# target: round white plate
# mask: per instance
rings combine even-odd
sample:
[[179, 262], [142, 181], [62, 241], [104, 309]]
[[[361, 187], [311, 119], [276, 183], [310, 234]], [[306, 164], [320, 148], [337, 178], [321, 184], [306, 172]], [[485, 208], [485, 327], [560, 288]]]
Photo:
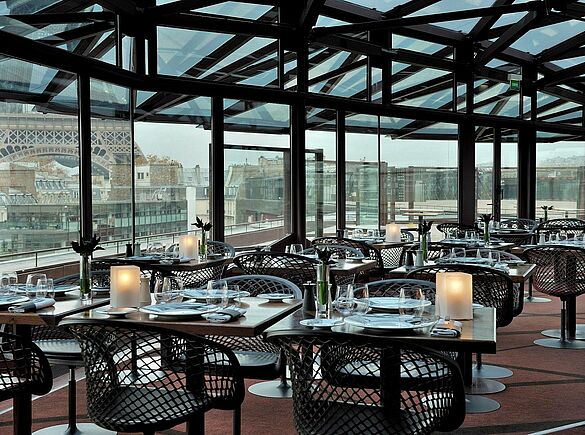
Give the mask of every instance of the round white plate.
[[1, 295], [0, 298], [0, 306], [4, 306], [25, 302], [29, 300], [30, 299], [26, 296], [18, 295]]
[[[68, 292], [76, 290], [80, 290], [78, 285], [64, 284], [62, 285], [55, 285], [54, 287], [54, 291], [56, 296], [61, 296]], [[21, 294], [26, 294], [26, 284], [18, 284], [16, 289], [16, 293]]]
[[357, 315], [346, 317], [344, 322], [350, 325], [373, 330], [412, 330], [422, 328], [428, 328], [433, 326], [437, 320], [419, 321], [414, 322], [414, 316], [403, 316], [388, 314], [368, 314], [364, 315]]
[[281, 301], [287, 299], [289, 299], [295, 297], [291, 294], [273, 293], [263, 293], [256, 296], [259, 298], [267, 299], [273, 301]]
[[106, 314], [112, 317], [125, 317], [126, 315], [137, 311], [137, 309], [136, 308], [128, 307], [106, 307], [97, 309], [95, 311], [101, 314]]
[[200, 316], [203, 314], [215, 311], [219, 308], [217, 305], [202, 303], [169, 303], [163, 304], [150, 305], [140, 308], [139, 311], [149, 314], [167, 317], [191, 317]]
[[[369, 307], [373, 309], [382, 310], [398, 310], [402, 307], [403, 308], [411, 308], [409, 309], [420, 307], [420, 301], [413, 299], [406, 299], [404, 302], [404, 307], [400, 302], [400, 297], [370, 297], [369, 300]], [[429, 300], [422, 301], [422, 306], [426, 307], [431, 305], [431, 301]]]
[[316, 328], [330, 328], [334, 326], [340, 325], [344, 323], [344, 319], [330, 319], [324, 318], [322, 319], [318, 318], [313, 319], [305, 319], [300, 321], [299, 323], [304, 326]]
[[[206, 299], [208, 293], [206, 289], [187, 289], [182, 292], [182, 295], [187, 298], [196, 299]], [[250, 296], [250, 293], [246, 291], [239, 291], [237, 292], [232, 290], [228, 290], [227, 294], [229, 299], [233, 299], [237, 297], [246, 297]]]

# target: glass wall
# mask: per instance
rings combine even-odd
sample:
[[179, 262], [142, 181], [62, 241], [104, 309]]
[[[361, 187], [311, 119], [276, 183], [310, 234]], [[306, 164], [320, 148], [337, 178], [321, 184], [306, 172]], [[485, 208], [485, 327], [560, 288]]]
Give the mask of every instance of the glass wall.
[[[273, 242], [290, 233], [291, 224], [290, 195], [290, 154], [289, 109], [286, 105], [230, 100], [225, 99], [224, 103], [225, 117], [224, 189], [225, 225], [225, 241], [235, 246], [249, 246]], [[270, 133], [256, 133], [255, 130], [266, 131]]]
[[518, 135], [516, 130], [512, 130], [502, 137], [501, 154], [501, 219], [518, 217], [517, 209], [518, 193], [518, 150], [517, 139]]
[[313, 128], [326, 129], [327, 131], [306, 130], [306, 213], [307, 237], [311, 238], [327, 235], [334, 235], [337, 228], [336, 207], [337, 182], [336, 177], [336, 129], [335, 111], [313, 108], [308, 108], [307, 113], [307, 128]]
[[[76, 75], [11, 58], [0, 56], [0, 163], [0, 254], [17, 253], [69, 246], [70, 240], [78, 240], [79, 220], [79, 162]], [[19, 262], [18, 268], [26, 267], [25, 262]], [[27, 101], [39, 101], [33, 105]], [[53, 258], [52, 254], [46, 258]]]
[[209, 129], [198, 128], [196, 121], [208, 120], [210, 115], [210, 98], [173, 95], [166, 95], [174, 104], [156, 113], [148, 112], [149, 117], [158, 117], [162, 122], [142, 122], [150, 103], [148, 93], [139, 92], [137, 97], [138, 107], [135, 125], [135, 142], [136, 164], [134, 175], [136, 186], [136, 237], [141, 238], [159, 234], [163, 238], [175, 242], [177, 234], [196, 230], [191, 224], [199, 217], [206, 222], [210, 220], [209, 170], [209, 147], [211, 136]]
[[493, 167], [494, 163], [493, 158], [493, 142], [476, 142], [475, 157], [475, 177], [476, 199], [476, 214], [492, 213], [493, 195]]
[[[540, 207], [545, 205], [554, 207], [548, 213], [548, 219], [564, 217], [584, 219], [585, 215], [585, 143], [581, 141], [558, 140], [560, 141], [550, 143], [539, 141], [537, 145], [536, 196], [536, 217], [543, 217], [544, 213]], [[539, 134], [539, 138], [546, 136]]]
[[387, 195], [380, 193], [380, 180], [383, 176], [379, 174], [379, 148], [378, 117], [370, 115], [347, 115], [346, 120], [346, 223], [348, 228], [356, 228], [373, 229], [379, 227], [379, 200]]

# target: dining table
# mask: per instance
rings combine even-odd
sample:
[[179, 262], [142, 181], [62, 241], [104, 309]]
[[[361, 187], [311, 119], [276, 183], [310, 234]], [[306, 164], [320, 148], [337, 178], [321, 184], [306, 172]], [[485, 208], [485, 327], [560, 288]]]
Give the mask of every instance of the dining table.
[[[37, 326], [57, 326], [68, 316], [73, 315], [104, 306], [109, 303], [109, 298], [103, 297], [99, 298], [97, 297], [89, 301], [81, 301], [79, 291], [75, 290], [56, 300], [53, 306], [38, 310], [34, 312], [22, 313], [15, 313], [7, 311], [0, 311], [0, 323], [13, 326], [13, 333], [22, 337], [24, 341], [30, 342], [32, 339], [32, 327]], [[13, 413], [14, 417], [14, 435], [26, 435], [31, 433], [32, 427], [32, 398], [30, 394], [22, 394], [13, 399], [14, 409]]]

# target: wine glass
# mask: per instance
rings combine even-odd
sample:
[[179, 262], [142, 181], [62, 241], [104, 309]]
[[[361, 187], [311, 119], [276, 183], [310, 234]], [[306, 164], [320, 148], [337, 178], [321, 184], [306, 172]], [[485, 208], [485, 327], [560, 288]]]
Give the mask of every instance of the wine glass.
[[352, 284], [343, 285], [337, 286], [336, 292], [336, 296], [334, 302], [334, 308], [344, 317], [349, 316], [353, 312], [354, 308], [354, 290]]
[[421, 317], [424, 310], [425, 295], [421, 287], [403, 287], [400, 289], [399, 302], [399, 312], [400, 316], [408, 316]]
[[206, 302], [209, 304], [216, 305], [224, 308], [228, 306], [229, 299], [228, 296], [228, 285], [226, 280], [210, 280], [207, 285]]
[[47, 295], [48, 290], [47, 279], [43, 280], [39, 279], [40, 280], [37, 280], [35, 296], [37, 298], [45, 298]]
[[168, 302], [180, 302], [182, 299], [183, 282], [180, 278], [176, 277], [164, 277], [163, 282], [163, 288], [168, 296]]
[[164, 278], [158, 278], [155, 280], [153, 296], [156, 304], [163, 304], [169, 302], [171, 296], [170, 293], [170, 286], [167, 282], [165, 286], [165, 281], [168, 277]]
[[367, 283], [364, 287], [354, 288], [354, 298], [353, 313], [357, 315], [367, 314], [369, 307], [369, 291]]
[[301, 244], [292, 244], [290, 248], [290, 253], [299, 255], [302, 253], [303, 249], [303, 245]]
[[36, 297], [37, 287], [39, 281], [46, 286], [46, 281], [47, 279], [46, 274], [39, 273], [27, 274], [26, 287], [26, 295], [30, 298]]
[[4, 272], [0, 277], [0, 295], [6, 295], [10, 294], [10, 283], [8, 275]]

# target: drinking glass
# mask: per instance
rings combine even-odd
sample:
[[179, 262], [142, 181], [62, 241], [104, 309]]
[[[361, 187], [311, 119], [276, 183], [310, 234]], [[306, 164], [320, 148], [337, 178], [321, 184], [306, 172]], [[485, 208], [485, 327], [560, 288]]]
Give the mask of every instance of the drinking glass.
[[170, 299], [170, 288], [169, 284], [165, 285], [165, 280], [169, 277], [162, 278], [157, 278], [155, 282], [153, 295], [155, 300], [155, 304], [162, 304], [167, 303]]
[[372, 233], [372, 234], [374, 238], [378, 238], [380, 237], [380, 233], [379, 229], [374, 229]]
[[35, 297], [38, 298], [46, 298], [48, 289], [47, 284], [47, 279], [43, 280], [39, 279], [37, 282], [36, 287]]
[[9, 283], [10, 291], [12, 294], [16, 293], [18, 289], [18, 277], [16, 272], [6, 272], [5, 274], [8, 278]]
[[163, 282], [163, 288], [167, 295], [168, 295], [167, 300], [169, 302], [182, 302], [182, 297], [183, 283], [181, 279], [177, 277], [164, 277]]
[[237, 307], [238, 308], [242, 307], [242, 297], [240, 293], [240, 290], [239, 285], [228, 285], [228, 290], [227, 288], [228, 293], [233, 291], [235, 295], [233, 299], [233, 306]]
[[161, 255], [164, 253], [165, 249], [164, 245], [160, 242], [152, 242], [148, 248], [148, 253], [152, 255]]
[[229, 302], [228, 293], [228, 285], [226, 280], [208, 280], [206, 299], [207, 303], [219, 306], [223, 308], [227, 307]]
[[292, 244], [290, 248], [290, 253], [299, 255], [302, 253], [303, 249], [303, 245], [301, 244]]
[[354, 304], [353, 313], [357, 315], [366, 314], [369, 308], [369, 291], [367, 283], [365, 286], [354, 289]]
[[335, 309], [344, 317], [349, 316], [353, 312], [354, 308], [354, 292], [352, 283], [347, 285], [343, 285], [337, 286], [335, 299], [333, 304]]
[[407, 315], [411, 315], [417, 317], [421, 317], [424, 310], [424, 303], [425, 297], [424, 293], [420, 287], [404, 287], [400, 289], [399, 304], [399, 314], [402, 316]]
[[10, 294], [10, 283], [9, 278], [7, 274], [3, 273], [0, 277], [0, 295], [6, 295]]
[[451, 248], [451, 257], [458, 257], [456, 258], [464, 257], [466, 256], [466, 252], [465, 248]]
[[47, 297], [54, 298], [55, 298], [55, 293], [54, 282], [52, 278], [47, 278]]
[[26, 282], [26, 295], [30, 298], [36, 297], [37, 287], [39, 281], [46, 286], [46, 278], [47, 280], [46, 274], [38, 273], [28, 274]]
[[286, 245], [285, 248], [285, 253], [291, 253], [291, 245]]

